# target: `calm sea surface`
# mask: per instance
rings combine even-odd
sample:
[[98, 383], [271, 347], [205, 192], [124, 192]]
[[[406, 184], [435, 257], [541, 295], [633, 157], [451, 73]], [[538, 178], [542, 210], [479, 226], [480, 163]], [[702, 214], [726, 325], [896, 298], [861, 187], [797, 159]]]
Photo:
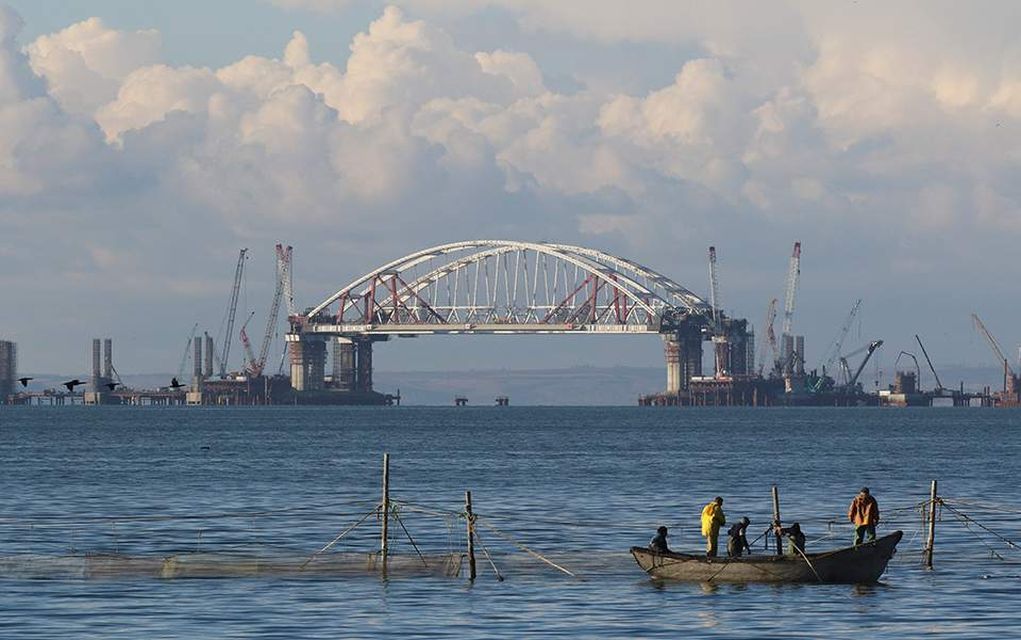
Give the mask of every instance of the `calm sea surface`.
[[[0, 638], [336, 638], [385, 636], [494, 638], [547, 637], [803, 637], [808, 638], [1015, 637], [1021, 634], [1021, 552], [1002, 539], [1021, 541], [1021, 412], [979, 409], [859, 410], [810, 409], [684, 410], [641, 408], [241, 408], [0, 408]], [[719, 493], [730, 520], [749, 515], [756, 536], [769, 520], [771, 485], [779, 485], [784, 521], [800, 520], [813, 550], [846, 545], [852, 535], [843, 514], [860, 485], [870, 486], [885, 515], [880, 531], [903, 529], [906, 535], [880, 586], [710, 586], [653, 583], [626, 553], [629, 546], [646, 544], [659, 524], [670, 525], [673, 548], [699, 550], [698, 517], [702, 505]], [[382, 452], [391, 453], [391, 482], [401, 524], [391, 523], [394, 553], [401, 559], [417, 558], [403, 527], [428, 557], [464, 549], [464, 521], [457, 518], [467, 488], [482, 518], [481, 539], [506, 580], [498, 582], [480, 552], [479, 580], [397, 571], [387, 580], [370, 573], [228, 576], [243, 560], [289, 561], [305, 558], [371, 511], [380, 497]], [[86, 579], [80, 567], [103, 557], [208, 561], [211, 579], [165, 578], [128, 570]], [[919, 562], [924, 537], [917, 505], [926, 499], [933, 478], [948, 503], [937, 526], [936, 570], [926, 571]], [[378, 545], [380, 521], [372, 516], [312, 564], [349, 557], [357, 568]], [[576, 580], [520, 552], [496, 532], [509, 536], [578, 574]]]

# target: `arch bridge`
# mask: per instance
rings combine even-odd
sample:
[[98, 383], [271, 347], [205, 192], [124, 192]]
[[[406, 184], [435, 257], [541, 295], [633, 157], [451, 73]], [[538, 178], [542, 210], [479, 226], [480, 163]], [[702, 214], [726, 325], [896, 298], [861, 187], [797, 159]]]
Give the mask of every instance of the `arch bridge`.
[[[726, 318], [714, 326], [712, 306], [690, 290], [658, 272], [633, 261], [590, 248], [557, 243], [496, 240], [471, 240], [440, 245], [406, 255], [364, 274], [304, 313], [290, 318], [289, 346], [292, 386], [299, 391], [327, 390], [372, 392], [372, 344], [377, 341], [431, 334], [658, 334], [664, 336], [667, 362], [667, 393], [685, 390], [689, 378], [702, 374], [702, 342], [725, 333], [731, 334], [724, 361], [717, 355], [718, 368], [738, 375], [752, 372], [747, 323]], [[327, 344], [333, 347], [333, 376], [328, 380], [325, 372]]]

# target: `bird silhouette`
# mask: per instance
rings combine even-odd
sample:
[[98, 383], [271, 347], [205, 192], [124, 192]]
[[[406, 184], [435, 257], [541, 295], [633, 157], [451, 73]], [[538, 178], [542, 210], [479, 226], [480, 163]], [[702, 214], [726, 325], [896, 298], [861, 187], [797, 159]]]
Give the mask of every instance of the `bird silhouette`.
[[20, 377], [22, 378], [18, 378], [18, 380], [22, 385], [23, 387], [27, 387], [29, 381], [33, 380], [35, 378], [29, 377]]
[[106, 387], [111, 391], [116, 390], [114, 389], [118, 386], [122, 384], [118, 382], [110, 382], [105, 384]]
[[176, 390], [181, 388], [185, 386], [180, 383], [176, 377], [173, 377], [169, 386], [170, 389], [172, 389]]
[[68, 390], [69, 392], [73, 393], [76, 386], [84, 385], [85, 383], [81, 381], [76, 378], [72, 380], [62, 383]]

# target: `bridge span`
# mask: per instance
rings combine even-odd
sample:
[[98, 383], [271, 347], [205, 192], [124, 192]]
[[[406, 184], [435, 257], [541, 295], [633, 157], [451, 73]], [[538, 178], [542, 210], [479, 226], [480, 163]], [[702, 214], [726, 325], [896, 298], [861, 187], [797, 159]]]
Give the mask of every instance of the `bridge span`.
[[[291, 316], [288, 340], [292, 386], [297, 391], [372, 392], [372, 344], [392, 338], [439, 334], [538, 334], [613, 335], [658, 334], [664, 338], [667, 369], [667, 394], [684, 393], [691, 378], [702, 375], [702, 341], [714, 340], [717, 374], [743, 376], [753, 372], [754, 339], [745, 320], [720, 317], [714, 324], [712, 306], [690, 290], [658, 272], [633, 261], [590, 248], [542, 241], [472, 240], [435, 246], [406, 255], [366, 273], [302, 314]], [[326, 376], [327, 351], [332, 355], [332, 376]]]

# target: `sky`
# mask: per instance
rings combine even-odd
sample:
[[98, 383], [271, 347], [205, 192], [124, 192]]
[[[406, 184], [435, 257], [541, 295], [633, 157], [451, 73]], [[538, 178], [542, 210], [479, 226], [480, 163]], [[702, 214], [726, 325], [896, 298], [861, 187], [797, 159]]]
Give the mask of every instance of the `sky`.
[[[91, 337], [113, 337], [120, 372], [174, 372], [193, 324], [215, 334], [223, 319], [238, 249], [251, 250], [240, 312], [261, 327], [273, 290], [275, 242], [293, 245], [298, 306], [313, 306], [362, 273], [418, 248], [463, 239], [549, 239], [601, 249], [648, 265], [705, 295], [707, 248], [718, 247], [722, 307], [760, 327], [770, 298], [782, 296], [791, 244], [803, 242], [803, 264], [794, 331], [806, 335], [808, 363], [820, 358], [857, 298], [864, 302], [851, 342], [882, 338], [889, 363], [921, 333], [936, 363], [991, 364], [989, 349], [971, 326], [970, 313], [978, 313], [1013, 358], [1020, 340], [1015, 248], [1021, 240], [1021, 4], [1014, 2], [710, 2], [578, 0], [241, 0], [150, 2], [127, 0], [10, 0], [0, 11], [0, 335], [18, 342], [21, 371], [78, 373], [88, 368]], [[659, 365], [663, 346], [654, 338], [459, 338], [400, 341], [377, 347], [376, 366], [384, 370]]]

